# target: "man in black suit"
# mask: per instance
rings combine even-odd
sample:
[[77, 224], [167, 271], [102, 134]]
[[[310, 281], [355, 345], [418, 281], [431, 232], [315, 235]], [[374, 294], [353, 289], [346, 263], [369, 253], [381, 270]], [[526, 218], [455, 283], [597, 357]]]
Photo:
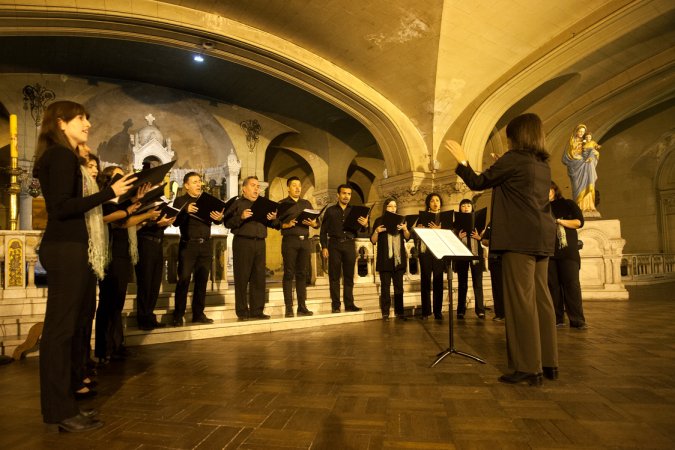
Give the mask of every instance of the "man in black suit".
[[[321, 227], [320, 238], [323, 258], [328, 258], [330, 293], [333, 313], [340, 313], [340, 279], [342, 274], [344, 286], [343, 296], [345, 311], [352, 312], [362, 310], [354, 304], [353, 290], [354, 282], [354, 271], [356, 256], [354, 240], [357, 234], [353, 231], [344, 229], [343, 224], [351, 208], [350, 204], [352, 189], [347, 184], [341, 184], [337, 190], [337, 203], [326, 209]], [[361, 227], [366, 228], [368, 224], [368, 217], [359, 217], [358, 222]]]
[[[195, 203], [202, 192], [202, 181], [200, 175], [195, 172], [188, 172], [183, 178], [186, 194], [175, 199], [173, 206], [178, 209], [184, 208], [177, 216], [174, 226], [179, 226], [181, 235], [179, 247], [178, 262], [178, 278], [175, 294], [175, 307], [173, 317], [173, 326], [182, 326], [186, 307], [188, 290], [192, 275], [194, 272], [194, 288], [192, 302], [192, 322], [209, 324], [214, 322], [204, 314], [206, 290], [212, 258], [212, 253], [210, 236], [211, 230], [211, 222], [206, 222], [194, 216], [198, 209]], [[225, 211], [210, 211], [210, 219], [217, 224], [221, 224]]]

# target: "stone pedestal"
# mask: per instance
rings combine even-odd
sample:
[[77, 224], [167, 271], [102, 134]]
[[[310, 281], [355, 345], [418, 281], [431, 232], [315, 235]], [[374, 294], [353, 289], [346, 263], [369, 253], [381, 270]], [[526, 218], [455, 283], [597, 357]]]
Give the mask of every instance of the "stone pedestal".
[[581, 263], [580, 280], [584, 299], [623, 300], [628, 299], [628, 293], [621, 280], [620, 264], [625, 240], [621, 237], [620, 220], [588, 220], [579, 231], [579, 239], [583, 241], [584, 245], [581, 251]]

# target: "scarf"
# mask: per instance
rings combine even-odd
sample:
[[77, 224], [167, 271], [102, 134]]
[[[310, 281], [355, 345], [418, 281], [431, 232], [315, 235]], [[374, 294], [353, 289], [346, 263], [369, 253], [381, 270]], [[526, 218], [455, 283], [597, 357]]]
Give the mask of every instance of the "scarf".
[[[103, 279], [105, 274], [105, 268], [110, 260], [110, 254], [108, 246], [109, 242], [108, 237], [108, 229], [106, 225], [103, 221], [102, 206], [99, 204], [85, 213], [85, 219], [88, 235], [88, 258], [90, 266], [98, 279]], [[90, 196], [100, 191], [94, 179], [90, 176], [85, 167], [80, 166], [83, 178], [83, 196]]]
[[400, 251], [401, 241], [401, 235], [402, 234], [398, 233], [394, 235], [387, 233], [388, 247], [388, 257], [394, 259], [394, 267], [400, 266], [401, 262], [401, 255]]
[[557, 235], [559, 243], [558, 245], [560, 249], [565, 249], [568, 245], [566, 237], [566, 233], [565, 228], [563, 225], [559, 224], [557, 226]]
[[129, 252], [131, 261], [134, 266], [138, 263], [139, 257], [137, 239], [137, 230], [136, 226], [132, 226], [127, 228], [128, 234], [129, 248]]

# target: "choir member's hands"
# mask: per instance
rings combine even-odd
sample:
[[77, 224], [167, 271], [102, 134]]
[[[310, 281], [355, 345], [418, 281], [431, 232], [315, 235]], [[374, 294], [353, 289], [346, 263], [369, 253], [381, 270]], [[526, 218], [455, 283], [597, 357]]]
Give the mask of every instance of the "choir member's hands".
[[444, 148], [450, 152], [455, 159], [459, 162], [467, 160], [466, 154], [464, 150], [461, 145], [457, 142], [450, 139], [444, 142]]
[[399, 230], [403, 230], [401, 231], [406, 232], [408, 231], [407, 223], [405, 220], [403, 223], [397, 226], [398, 231]]
[[133, 182], [135, 182], [137, 178], [134, 174], [127, 174], [121, 178], [117, 181], [111, 186], [114, 192], [116, 197], [124, 194], [130, 190], [132, 186]]
[[252, 210], [249, 208], [250, 209], [245, 209], [240, 216], [242, 220], [245, 220], [251, 217], [253, 214]]
[[441, 229], [441, 224], [436, 224], [435, 222], [431, 222], [428, 224], [428, 228], [435, 229]]
[[282, 225], [282, 229], [287, 229], [292, 228], [297, 224], [297, 220], [295, 219], [293, 219], [288, 222], [283, 224]]
[[141, 204], [140, 202], [135, 202], [126, 208], [127, 217], [128, 216], [130, 216], [136, 211], [140, 208]]
[[367, 227], [368, 225], [368, 216], [364, 217], [362, 216], [357, 219], [358, 223], [363, 227]]
[[266, 217], [268, 221], [271, 221], [277, 218], [277, 211], [272, 212], [268, 213]]
[[161, 211], [157, 208], [155, 208], [151, 210], [145, 213], [144, 212], [144, 216], [145, 220], [154, 220], [158, 219], [161, 214]]
[[478, 230], [474, 229], [471, 234], [471, 237], [476, 240], [480, 241], [481, 239], [481, 235], [476, 231]]
[[136, 202], [142, 199], [147, 192], [151, 190], [152, 185], [149, 183], [144, 183], [144, 184], [140, 186], [136, 194], [132, 199], [132, 202]]
[[328, 248], [323, 248], [322, 251], [322, 255], [324, 259], [328, 259], [329, 255], [329, 253]]
[[318, 223], [317, 219], [304, 219], [302, 223], [303, 225], [313, 227], [311, 228], [316, 228], [318, 227]]
[[211, 219], [212, 219], [217, 222], [221, 221], [223, 219], [224, 215], [224, 208], [223, 210], [219, 212], [217, 211], [211, 211], [210, 214]]
[[383, 225], [379, 225], [375, 230], [376, 233], [382, 233], [386, 232], [386, 227]]
[[464, 230], [460, 230], [458, 234], [458, 236], [460, 239], [464, 239], [467, 235], [467, 234]]
[[170, 218], [165, 215], [164, 215], [157, 221], [157, 225], [161, 227], [168, 227], [168, 226], [173, 224], [176, 218], [177, 217], [172, 217]]
[[187, 208], [187, 211], [189, 214], [193, 214], [197, 213], [199, 209], [198, 208], [194, 202], [192, 203], [190, 203]]

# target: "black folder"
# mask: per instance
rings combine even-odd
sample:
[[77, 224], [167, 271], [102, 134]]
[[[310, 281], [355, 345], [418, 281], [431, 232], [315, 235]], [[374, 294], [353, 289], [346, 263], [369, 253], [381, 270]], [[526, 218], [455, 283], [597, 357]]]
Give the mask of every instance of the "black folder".
[[388, 234], [397, 234], [399, 231], [398, 226], [406, 222], [406, 217], [389, 211], [385, 211], [382, 217], [382, 223], [385, 227]]
[[291, 219], [298, 211], [295, 210], [297, 206], [297, 202], [293, 202], [287, 201], [289, 202], [279, 202], [277, 212], [277, 218], [283, 223], [289, 222]]
[[168, 218], [173, 218], [177, 216], [185, 207], [185, 206], [189, 204], [189, 202], [183, 203], [183, 207], [179, 208], [175, 208], [167, 203], [162, 204], [160, 207], [161, 214], [160, 217], [166, 216]]
[[278, 211], [279, 207], [279, 203], [262, 196], [260, 196], [252, 203], [251, 210], [253, 214], [250, 219], [254, 220], [263, 224], [268, 224], [267, 214]]
[[343, 229], [349, 231], [356, 232], [363, 227], [358, 222], [359, 217], [366, 217], [370, 215], [371, 207], [360, 205], [354, 205], [356, 206], [351, 206], [350, 210], [345, 219], [343, 225]]
[[407, 226], [409, 230], [413, 228], [418, 221], [420, 215], [416, 214], [412, 214], [414, 215], [406, 215], [405, 218]]
[[480, 233], [484, 230], [486, 226], [487, 208], [483, 208], [479, 210], [471, 213], [467, 213], [455, 212], [455, 221], [454, 225], [455, 229], [464, 231], [470, 235], [475, 228]]
[[190, 215], [208, 224], [213, 221], [210, 216], [210, 213], [214, 211], [219, 212], [223, 212], [227, 206], [227, 203], [208, 193], [204, 192], [197, 198], [195, 204], [199, 210], [197, 212]]
[[176, 162], [175, 160], [168, 163], [133, 174], [137, 179], [133, 183], [131, 189], [124, 194], [117, 198], [117, 203], [120, 203], [135, 196], [140, 186], [149, 183], [153, 186], [161, 183], [164, 179], [166, 175]]
[[301, 225], [304, 220], [314, 220], [318, 218], [322, 214], [325, 209], [327, 205], [322, 208], [322, 209], [318, 210], [314, 209], [305, 209], [296, 217], [297, 223]]
[[[440, 212], [439, 217], [440, 223], [442, 229], [452, 229], [453, 225], [454, 211], [450, 210], [451, 211], [444, 211]], [[427, 227], [429, 223], [433, 222], [438, 224], [439, 222], [436, 221], [436, 214], [431, 212], [425, 211], [419, 211], [419, 217], [417, 221], [418, 224]]]

